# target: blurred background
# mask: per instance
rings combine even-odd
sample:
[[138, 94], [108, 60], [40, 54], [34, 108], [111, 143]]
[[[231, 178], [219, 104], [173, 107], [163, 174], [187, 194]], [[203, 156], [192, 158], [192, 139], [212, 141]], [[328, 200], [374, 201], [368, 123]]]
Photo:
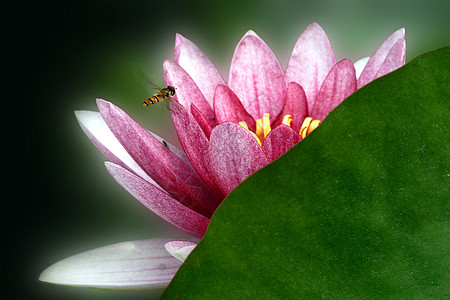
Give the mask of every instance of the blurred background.
[[3, 197], [2, 256], [3, 286], [0, 295], [4, 299], [156, 299], [161, 291], [118, 292], [50, 286], [37, 282], [38, 274], [52, 263], [79, 252], [122, 241], [167, 236], [184, 236], [181, 232], [157, 218], [113, 181], [102, 164], [105, 159], [82, 133], [73, 114], [73, 110], [96, 110], [95, 99], [99, 97], [114, 102], [144, 126], [174, 144], [179, 145], [165, 104], [142, 108], [140, 103], [154, 93], [147, 81], [164, 86], [162, 64], [165, 59], [173, 59], [174, 33], [180, 33], [197, 44], [227, 78], [228, 66], [236, 44], [247, 30], [252, 29], [271, 47], [284, 68], [297, 38], [310, 23], [318, 22], [326, 31], [338, 59], [349, 58], [353, 61], [372, 54], [385, 38], [403, 26], [407, 31], [407, 62], [420, 54], [448, 44], [450, 23], [448, 1], [381, 0], [377, 1], [342, 0], [292, 1], [285, 0], [271, 1], [156, 1], [68, 0], [58, 1], [20, 2], [20, 7], [5, 7], [3, 22], [6, 76], [3, 123], [6, 140], [3, 147], [11, 151], [5, 158], [7, 174]]

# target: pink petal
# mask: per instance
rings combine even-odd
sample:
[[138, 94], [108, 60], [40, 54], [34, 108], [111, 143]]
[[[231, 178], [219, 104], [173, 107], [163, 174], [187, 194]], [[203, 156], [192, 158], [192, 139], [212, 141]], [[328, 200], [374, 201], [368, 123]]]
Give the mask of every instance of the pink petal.
[[148, 240], [129, 241], [106, 246], [87, 251], [64, 259], [52, 265], [42, 272], [39, 278], [40, 281], [55, 284], [80, 287], [120, 290], [129, 290], [158, 289], [166, 287], [172, 279], [182, 263], [170, 255], [165, 248], [165, 244], [171, 239], [150, 239]]
[[278, 61], [269, 47], [253, 32], [249, 31], [244, 36], [236, 47], [230, 68], [228, 84], [230, 88], [234, 91], [243, 104], [246, 111], [256, 119], [262, 118], [264, 113], [268, 113], [275, 118], [280, 112], [283, 106], [286, 89], [284, 82], [283, 73]]
[[213, 213], [217, 206], [217, 201], [209, 189], [197, 175], [191, 166], [187, 164], [174, 153], [169, 150], [165, 145], [156, 139], [153, 135], [143, 128], [122, 110], [111, 103], [103, 100], [98, 100], [97, 103], [101, 114], [111, 130], [127, 151], [146, 173], [150, 176], [166, 191], [181, 202], [198, 212], [203, 214], [209, 216]]
[[219, 187], [223, 194], [227, 195], [239, 184], [245, 179], [268, 163], [266, 156], [255, 139], [248, 131], [238, 124], [230, 122], [225, 122], [215, 127], [211, 134], [208, 154], [209, 166], [212, 173], [216, 176]]
[[286, 85], [291, 82], [295, 82], [302, 86], [307, 97], [308, 104], [308, 108], [312, 109], [323, 81], [336, 62], [333, 50], [329, 41], [323, 29], [316, 23], [311, 23], [300, 36], [295, 45], [286, 68], [285, 77]]
[[214, 118], [214, 113], [212, 109], [212, 105], [210, 105], [194, 81], [185, 70], [176, 63], [170, 60], [166, 60], [163, 65], [165, 78], [167, 84], [176, 87], [176, 92], [175, 96], [180, 104], [185, 107], [189, 107], [193, 103], [202, 113], [210, 122], [213, 127], [215, 125]]
[[149, 131], [153, 136], [156, 139], [165, 146], [165, 147], [176, 155], [188, 165], [192, 167], [189, 160], [184, 152], [171, 144], [162, 138], [152, 132]]
[[197, 121], [199, 125], [200, 126], [207, 137], [208, 139], [210, 135], [212, 130], [212, 127], [208, 121], [203, 115], [197, 107], [193, 104], [191, 104], [191, 113]]
[[388, 55], [393, 46], [401, 39], [404, 39], [405, 35], [405, 31], [403, 28], [398, 30], [389, 36], [374, 53], [369, 60], [361, 75], [358, 80], [358, 89], [365, 85], [374, 79]]
[[165, 244], [165, 247], [168, 252], [174, 257], [183, 262], [184, 262], [187, 257], [197, 245], [197, 243], [189, 241], [183, 241], [185, 240], [181, 241], [171, 241]]
[[174, 53], [175, 51], [175, 62], [179, 64], [190, 76], [194, 81], [212, 108], [215, 88], [219, 84], [225, 84], [224, 80], [217, 69], [202, 51], [192, 42], [181, 35], [177, 33], [176, 38]]
[[175, 110], [171, 110], [173, 122], [181, 144], [186, 154], [195, 170], [202, 180], [208, 185], [219, 200], [224, 199], [224, 195], [217, 189], [217, 185], [214, 178], [209, 172], [205, 157], [207, 155], [209, 140], [196, 120], [188, 110], [181, 106]]
[[255, 131], [256, 127], [256, 123], [252, 116], [246, 111], [241, 102], [234, 92], [231, 89], [224, 85], [218, 85], [215, 92], [214, 101], [214, 110], [216, 119], [219, 124], [224, 122], [229, 121], [236, 123], [242, 121], [246, 122], [250, 130]]
[[265, 139], [262, 149], [266, 155], [269, 160], [272, 161], [276, 159], [282, 155], [288, 150], [296, 144], [302, 139], [298, 132], [286, 125], [282, 124], [270, 132]]
[[397, 42], [391, 49], [387, 57], [380, 68], [380, 69], [377, 73], [374, 79], [375, 79], [391, 72], [399, 68], [405, 64], [406, 44], [405, 39], [401, 39], [397, 41]]
[[281, 124], [285, 115], [291, 115], [293, 119], [292, 125], [291, 125], [294, 130], [298, 132], [299, 131], [304, 120], [308, 115], [308, 105], [306, 96], [304, 91], [302, 87], [295, 82], [291, 82], [288, 86], [284, 107], [282, 112], [273, 123], [271, 127], [276, 127]]
[[194, 236], [200, 238], [203, 236], [209, 223], [209, 218], [204, 216], [185, 206], [169, 195], [137, 176], [120, 166], [110, 162], [105, 162], [105, 165], [109, 172], [116, 181], [134, 197], [150, 210], [173, 225]]
[[357, 84], [355, 70], [351, 61], [347, 59], [344, 59], [334, 66], [324, 81], [310, 115], [313, 119], [322, 120], [337, 106], [345, 99], [355, 91]]
[[142, 169], [129, 154], [112, 132], [107, 125], [99, 112], [87, 111], [74, 111], [81, 128], [91, 141], [109, 160], [126, 168], [138, 175], [149, 182], [159, 187], [157, 183], [145, 173]]

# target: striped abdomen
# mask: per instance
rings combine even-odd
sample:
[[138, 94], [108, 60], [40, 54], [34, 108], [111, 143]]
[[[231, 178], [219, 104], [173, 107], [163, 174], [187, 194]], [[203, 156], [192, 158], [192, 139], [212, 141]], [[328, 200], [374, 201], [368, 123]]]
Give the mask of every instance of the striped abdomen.
[[157, 94], [149, 98], [142, 103], [143, 106], [148, 106], [155, 103], [162, 101], [165, 97], [160, 96], [162, 95]]

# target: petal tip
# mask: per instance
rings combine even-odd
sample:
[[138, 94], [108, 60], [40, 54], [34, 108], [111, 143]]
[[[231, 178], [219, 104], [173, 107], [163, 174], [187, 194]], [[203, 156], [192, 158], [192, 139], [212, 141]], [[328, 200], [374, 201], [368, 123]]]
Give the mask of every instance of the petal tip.
[[174, 63], [174, 61], [169, 59], [167, 59], [163, 61], [163, 65], [164, 67], [168, 65], [170, 65]]
[[96, 102], [98, 108], [103, 107], [105, 107], [111, 105], [112, 103], [108, 101], [101, 98], [98, 98], [97, 97]]
[[193, 250], [197, 245], [197, 243], [189, 241], [171, 241], [167, 243], [166, 242], [165, 247], [166, 251], [172, 255], [175, 258], [183, 262], [185, 261], [187, 257]]
[[248, 30], [244, 35], [244, 37], [250, 36], [254, 36], [259, 38], [259, 36], [252, 30]]
[[180, 53], [181, 53], [181, 49], [185, 40], [185, 39], [181, 34], [177, 33], [176, 32], [175, 38], [174, 55], [174, 57], [175, 61], [179, 61]]
[[163, 69], [166, 75], [167, 71], [168, 72], [172, 71], [175, 65], [179, 65], [174, 61], [169, 59], [167, 59], [163, 61]]
[[312, 22], [314, 23], [309, 24], [306, 29], [305, 31], [308, 30], [317, 30], [324, 31], [322, 27], [321, 25], [320, 27], [320, 24], [316, 22]]
[[53, 282], [51, 278], [52, 277], [48, 275], [51, 273], [49, 270], [52, 266], [51, 266], [47, 268], [39, 275], [38, 280], [42, 282], [50, 283], [54, 283]]
[[75, 110], [74, 113], [75, 117], [80, 124], [84, 124], [89, 122], [93, 117], [94, 116], [98, 114], [98, 112], [91, 111], [85, 110]]
[[110, 161], [105, 161], [104, 164], [108, 171], [113, 170], [111, 169], [117, 168], [117, 164], [115, 164]]
[[184, 39], [183, 35], [179, 34], [181, 33], [176, 33], [175, 35], [176, 41], [182, 42]]
[[74, 114], [78, 121], [80, 118], [83, 114], [84, 110], [74, 110]]

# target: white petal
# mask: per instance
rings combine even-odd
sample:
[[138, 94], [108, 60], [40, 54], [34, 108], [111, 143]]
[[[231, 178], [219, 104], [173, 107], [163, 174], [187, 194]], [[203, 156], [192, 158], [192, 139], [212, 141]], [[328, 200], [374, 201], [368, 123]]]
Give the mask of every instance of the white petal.
[[157, 289], [166, 287], [173, 277], [182, 263], [170, 255], [166, 250], [164, 246], [170, 239], [151, 239], [136, 241], [124, 242], [103, 247], [92, 250], [75, 255], [60, 261], [47, 268], [40, 276], [39, 280], [45, 282], [62, 285], [107, 289], [123, 290], [146, 289]]
[[105, 156], [112, 161], [125, 167], [132, 171], [137, 175], [161, 189], [159, 185], [152, 179], [148, 176], [128, 153], [109, 128], [99, 112], [79, 110], [81, 111], [75, 111], [75, 115], [82, 129], [89, 138]]
[[365, 67], [370, 58], [371, 57], [365, 57], [360, 59], [354, 63], [354, 67], [356, 72], [356, 79], [358, 79]]
[[184, 262], [185, 261], [187, 257], [197, 245], [197, 243], [189, 241], [172, 241], [165, 244], [165, 246], [166, 250], [174, 257], [182, 262]]

